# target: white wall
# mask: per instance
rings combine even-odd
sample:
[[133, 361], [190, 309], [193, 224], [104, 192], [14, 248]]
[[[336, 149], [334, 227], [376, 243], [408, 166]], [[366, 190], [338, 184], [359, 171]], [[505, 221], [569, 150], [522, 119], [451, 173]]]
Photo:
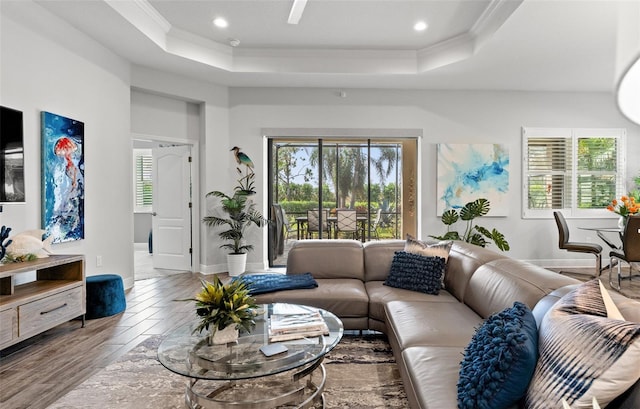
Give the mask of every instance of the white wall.
[[[613, 96], [605, 93], [583, 93], [460, 91], [347, 90], [347, 98], [339, 98], [336, 89], [276, 89], [232, 88], [230, 92], [230, 138], [251, 156], [257, 168], [266, 172], [266, 152], [262, 151], [263, 141], [260, 128], [420, 128], [424, 130], [421, 155], [420, 205], [422, 225], [418, 227], [422, 237], [443, 232], [444, 226], [436, 216], [436, 143], [505, 143], [510, 148], [510, 199], [513, 204], [510, 208], [508, 217], [483, 220], [482, 225], [495, 227], [504, 233], [511, 245], [510, 256], [548, 266], [573, 265], [592, 266], [592, 257], [559, 251], [557, 243], [557, 229], [554, 220], [525, 220], [521, 218], [521, 127], [620, 127], [628, 129], [628, 178], [640, 172], [640, 127], [626, 120], [617, 111]], [[572, 239], [599, 242], [595, 233], [577, 230], [578, 226], [596, 223], [602, 225], [613, 224], [613, 214], [604, 213], [602, 220], [569, 220]]]
[[[170, 125], [160, 118], [156, 131], [148, 130], [148, 126], [157, 126], [143, 123], [151, 119], [156, 119], [164, 113], [169, 117], [175, 119], [179, 129], [192, 129], [194, 113], [181, 108], [186, 101], [198, 106], [199, 162], [198, 169], [200, 183], [193, 186], [193, 192], [198, 201], [194, 201], [193, 216], [193, 224], [199, 244], [194, 242], [194, 264], [197, 270], [206, 273], [227, 271], [225, 253], [218, 248], [221, 243], [214, 230], [203, 226], [200, 221], [203, 215], [209, 214], [215, 211], [213, 200], [204, 198], [206, 192], [214, 190], [229, 190], [232, 186], [230, 181], [236, 169], [231, 166], [231, 156], [228, 151], [229, 142], [228, 117], [228, 88], [134, 65], [132, 69], [132, 87], [134, 87], [132, 113], [132, 129], [143, 133], [154, 132], [164, 132], [160, 135], [168, 135], [162, 126], [166, 126], [170, 130], [176, 130], [175, 125]], [[253, 264], [248, 264], [249, 268], [263, 267], [264, 263], [261, 259]]]
[[[52, 251], [59, 254], [85, 254], [87, 275], [111, 273], [122, 275], [127, 288], [133, 286], [133, 272], [132, 183], [129, 164], [132, 160], [129, 132], [129, 67], [128, 63], [34, 4], [23, 4], [18, 12], [14, 11], [12, 2], [3, 2], [1, 21], [1, 44], [2, 62], [0, 104], [22, 111], [24, 120], [26, 203], [5, 205], [0, 217], [0, 223], [11, 227], [14, 233], [41, 227], [40, 172], [40, 111], [44, 110], [82, 121], [85, 125], [85, 240], [55, 244]], [[103, 267], [96, 267], [97, 255], [103, 256]]]
[[[215, 211], [213, 201], [204, 199], [205, 192], [231, 189], [236, 179], [230, 148], [236, 144], [251, 156], [259, 171], [266, 175], [266, 151], [260, 128], [418, 128], [424, 130], [420, 160], [422, 167], [420, 186], [421, 236], [443, 232], [443, 226], [435, 215], [435, 144], [443, 142], [499, 142], [509, 144], [511, 152], [511, 197], [513, 204], [508, 217], [486, 221], [505, 233], [512, 246], [510, 255], [545, 265], [579, 264], [590, 265], [591, 259], [559, 251], [556, 244], [557, 233], [552, 220], [521, 220], [521, 180], [521, 127], [622, 127], [628, 130], [628, 177], [640, 173], [640, 128], [619, 115], [612, 95], [601, 93], [558, 93], [373, 90], [346, 89], [347, 98], [339, 98], [335, 89], [258, 88], [229, 88], [129, 64], [33, 3], [2, 2], [1, 50], [2, 54], [0, 103], [24, 111], [26, 152], [25, 156], [26, 204], [5, 205], [0, 222], [19, 231], [40, 226], [40, 136], [39, 111], [45, 110], [84, 121], [86, 134], [86, 239], [81, 241], [56, 245], [54, 250], [59, 253], [81, 253], [87, 256], [87, 274], [114, 273], [123, 275], [127, 286], [132, 286], [133, 272], [132, 248], [133, 236], [131, 157], [131, 131], [169, 136], [185, 132], [189, 139], [197, 137], [200, 149], [199, 168], [200, 184], [194, 187], [195, 196], [199, 198], [193, 220]], [[226, 263], [215, 232], [194, 222], [200, 241], [195, 259], [203, 272], [225, 271]], [[612, 220], [573, 220], [569, 221], [574, 239], [597, 242], [595, 234], [575, 229], [589, 223], [609, 224]], [[266, 262], [266, 245], [259, 246], [249, 257], [249, 268], [263, 267]], [[266, 213], [264, 176], [256, 198]], [[266, 228], [251, 237], [255, 243], [266, 242]], [[105, 265], [98, 269], [94, 263], [97, 255], [102, 255]], [[169, 121], [148, 121], [163, 116]]]
[[131, 94], [131, 130], [134, 135], [144, 135], [177, 139], [187, 142], [198, 142], [200, 138], [200, 114], [198, 104], [181, 99], [149, 93], [142, 90], [132, 89]]

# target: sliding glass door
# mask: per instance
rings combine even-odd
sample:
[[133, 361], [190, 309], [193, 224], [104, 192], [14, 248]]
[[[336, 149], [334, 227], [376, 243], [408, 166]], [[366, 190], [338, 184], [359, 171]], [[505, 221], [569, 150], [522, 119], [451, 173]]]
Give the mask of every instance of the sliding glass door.
[[[339, 238], [355, 238], [362, 241], [397, 238], [403, 238], [406, 233], [416, 234], [415, 197], [410, 192], [415, 192], [416, 170], [416, 139], [367, 139], [363, 138], [333, 139], [329, 138], [303, 139], [270, 138], [269, 143], [269, 200], [272, 210], [272, 232], [269, 236], [270, 262], [282, 255], [292, 240], [302, 240], [310, 238], [332, 239]], [[355, 209], [357, 227], [355, 231], [338, 222], [338, 213], [352, 214]], [[406, 201], [411, 201], [411, 210], [405, 215]]]

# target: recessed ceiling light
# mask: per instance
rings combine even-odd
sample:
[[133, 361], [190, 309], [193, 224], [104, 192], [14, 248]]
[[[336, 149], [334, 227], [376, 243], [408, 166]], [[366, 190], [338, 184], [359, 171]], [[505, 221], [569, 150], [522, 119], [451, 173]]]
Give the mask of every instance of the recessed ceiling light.
[[228, 27], [228, 23], [227, 20], [221, 17], [218, 17], [213, 20], [213, 23], [216, 27], [220, 28], [224, 28]]
[[427, 23], [423, 21], [418, 21], [414, 26], [414, 30], [417, 31], [422, 31], [426, 30], [428, 26]]

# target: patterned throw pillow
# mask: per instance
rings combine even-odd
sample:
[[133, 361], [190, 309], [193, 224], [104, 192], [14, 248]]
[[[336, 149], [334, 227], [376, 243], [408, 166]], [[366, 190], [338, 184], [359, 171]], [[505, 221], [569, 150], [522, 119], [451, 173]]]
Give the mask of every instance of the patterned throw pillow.
[[519, 401], [525, 394], [535, 368], [538, 355], [537, 326], [531, 310], [523, 303], [515, 302], [513, 306], [489, 317], [476, 332], [465, 350], [459, 373], [458, 390], [458, 409], [501, 409], [510, 407]]
[[401, 251], [396, 251], [392, 261], [390, 271], [384, 284], [391, 287], [399, 288], [431, 294], [439, 295], [441, 277], [444, 269], [444, 259], [440, 257], [427, 257], [412, 253]]
[[429, 244], [413, 237], [409, 234], [407, 234], [404, 250], [406, 252], [418, 254], [429, 257], [442, 257], [444, 260], [444, 265], [441, 280], [441, 288], [445, 288], [444, 282], [446, 271], [446, 265], [453, 242], [451, 241], [444, 241], [434, 244]]
[[635, 383], [640, 377], [640, 323], [610, 318], [600, 289], [599, 280], [595, 279], [583, 284], [560, 299], [544, 317], [539, 330], [540, 356], [533, 379], [527, 393], [525, 404], [526, 409], [536, 409], [560, 407], [563, 397], [574, 409], [583, 408], [591, 408], [592, 397], [596, 397], [601, 405], [605, 406]]

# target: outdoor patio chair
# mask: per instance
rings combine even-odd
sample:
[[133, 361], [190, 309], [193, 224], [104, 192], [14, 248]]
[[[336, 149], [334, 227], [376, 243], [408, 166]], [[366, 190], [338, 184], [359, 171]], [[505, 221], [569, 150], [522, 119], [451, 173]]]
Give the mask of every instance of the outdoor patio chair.
[[356, 210], [348, 209], [338, 209], [336, 212], [336, 223], [334, 237], [337, 239], [340, 233], [346, 233], [350, 235], [354, 239], [358, 239], [358, 233], [357, 212]]
[[[314, 233], [320, 238], [320, 211], [317, 209], [307, 210], [307, 215], [306, 238], [313, 238]], [[322, 230], [324, 237], [330, 233], [328, 227], [328, 217], [329, 213], [328, 210], [324, 210], [322, 216]]]
[[285, 238], [285, 242], [289, 239], [291, 234], [296, 233], [297, 229], [296, 227], [292, 226], [292, 225], [286, 213], [285, 209], [281, 206], [281, 210], [283, 225], [283, 230]]
[[374, 218], [371, 224], [371, 235], [375, 237], [376, 240], [379, 240], [379, 229], [381, 220], [381, 216], [382, 208], [378, 208], [378, 209]]

